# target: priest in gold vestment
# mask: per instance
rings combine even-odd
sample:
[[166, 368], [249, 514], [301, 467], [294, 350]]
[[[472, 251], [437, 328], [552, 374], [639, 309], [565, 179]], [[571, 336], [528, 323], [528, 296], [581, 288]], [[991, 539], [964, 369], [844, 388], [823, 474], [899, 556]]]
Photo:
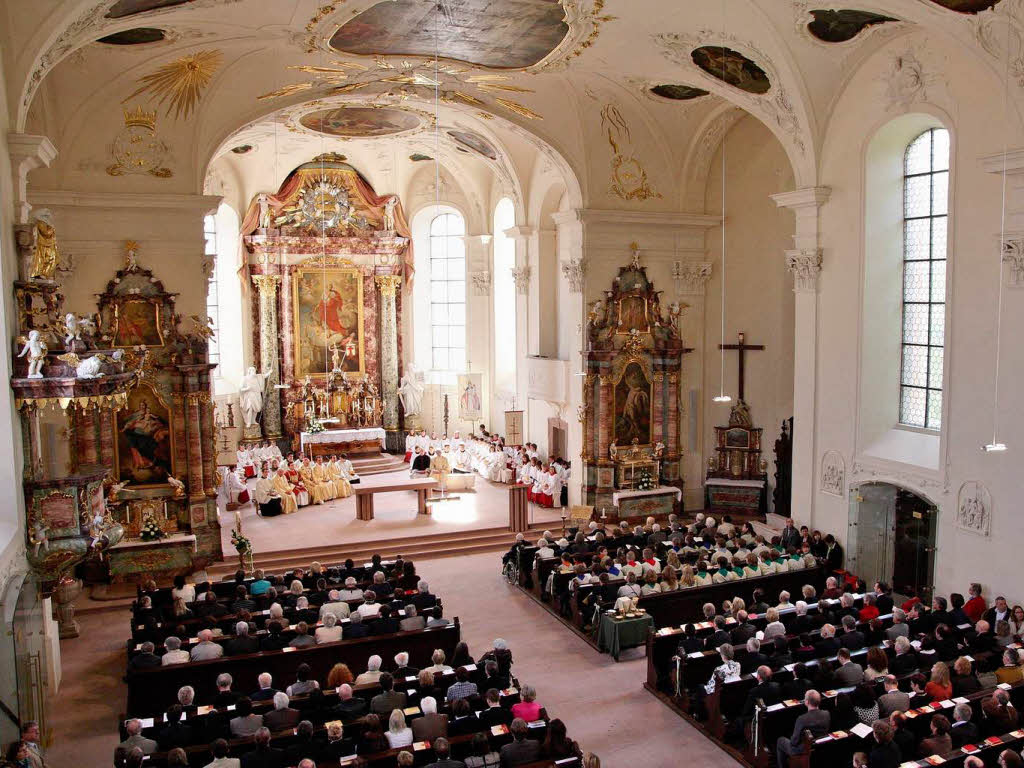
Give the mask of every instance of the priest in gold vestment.
[[314, 480], [324, 487], [327, 500], [332, 500], [338, 497], [337, 488], [323, 462], [322, 457], [317, 457], [315, 462], [312, 467]]
[[297, 500], [292, 485], [288, 480], [284, 469], [278, 469], [275, 475], [273, 486], [275, 491], [280, 495], [282, 502], [282, 510], [284, 514], [288, 514], [298, 511]]
[[310, 494], [314, 504], [321, 504], [328, 499], [327, 489], [324, 483], [317, 481], [314, 472], [314, 468], [307, 458], [304, 458], [300, 472], [300, 476], [304, 485]]
[[329, 475], [336, 488], [338, 498], [346, 498], [352, 495], [353, 492], [350, 484], [343, 471], [341, 462], [333, 456], [325, 465]]

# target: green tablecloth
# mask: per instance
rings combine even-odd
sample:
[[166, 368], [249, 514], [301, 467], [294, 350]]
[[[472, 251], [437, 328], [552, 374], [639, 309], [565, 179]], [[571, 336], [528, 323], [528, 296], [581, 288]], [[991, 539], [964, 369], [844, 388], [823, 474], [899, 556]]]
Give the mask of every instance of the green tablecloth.
[[598, 627], [597, 636], [597, 643], [599, 650], [609, 652], [617, 661], [621, 650], [645, 644], [649, 629], [653, 628], [654, 621], [650, 615], [644, 615], [639, 617], [618, 619], [608, 614], [602, 614]]

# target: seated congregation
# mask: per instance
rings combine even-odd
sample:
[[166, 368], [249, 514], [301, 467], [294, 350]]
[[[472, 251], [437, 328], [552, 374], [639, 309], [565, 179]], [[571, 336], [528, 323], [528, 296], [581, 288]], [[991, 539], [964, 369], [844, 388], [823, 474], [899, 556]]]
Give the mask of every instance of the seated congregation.
[[190, 584], [178, 576], [171, 587], [144, 584], [133, 606], [126, 676], [129, 693], [114, 765], [312, 768], [319, 766], [503, 766], [600, 765], [592, 755], [588, 763], [560, 720], [550, 718], [533, 686], [521, 683], [514, 674], [512, 653], [502, 638], [476, 659], [462, 640], [459, 619], [442, 618], [443, 604], [409, 560], [386, 561], [378, 555], [361, 567], [349, 560], [330, 568], [317, 563], [276, 574], [237, 572], [231, 581]]

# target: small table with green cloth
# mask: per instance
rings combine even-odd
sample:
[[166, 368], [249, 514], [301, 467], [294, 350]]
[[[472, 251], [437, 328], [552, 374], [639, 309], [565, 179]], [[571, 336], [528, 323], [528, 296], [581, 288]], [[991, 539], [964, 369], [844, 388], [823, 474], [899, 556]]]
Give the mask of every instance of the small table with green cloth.
[[643, 614], [632, 617], [617, 618], [614, 614], [604, 613], [599, 620], [597, 631], [597, 644], [600, 651], [608, 651], [617, 662], [622, 649], [644, 645], [649, 631], [654, 623], [651, 615]]

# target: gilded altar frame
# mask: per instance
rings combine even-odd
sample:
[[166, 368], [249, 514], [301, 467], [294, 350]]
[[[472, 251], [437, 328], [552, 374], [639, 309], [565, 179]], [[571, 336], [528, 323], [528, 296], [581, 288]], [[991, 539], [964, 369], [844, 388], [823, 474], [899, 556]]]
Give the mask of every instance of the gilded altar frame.
[[[303, 370], [301, 362], [302, 358], [302, 326], [300, 322], [300, 312], [299, 287], [304, 276], [311, 275], [322, 277], [326, 282], [331, 275], [354, 279], [356, 286], [356, 322], [358, 365], [358, 371], [345, 372], [345, 377], [358, 378], [365, 376], [365, 343], [363, 281], [363, 272], [357, 267], [341, 267], [300, 265], [294, 269], [290, 276], [292, 284], [293, 344], [293, 375], [297, 381], [308, 375], [316, 379], [326, 379], [331, 372], [326, 365], [322, 371]], [[326, 353], [329, 357], [330, 352], [328, 348]]]

